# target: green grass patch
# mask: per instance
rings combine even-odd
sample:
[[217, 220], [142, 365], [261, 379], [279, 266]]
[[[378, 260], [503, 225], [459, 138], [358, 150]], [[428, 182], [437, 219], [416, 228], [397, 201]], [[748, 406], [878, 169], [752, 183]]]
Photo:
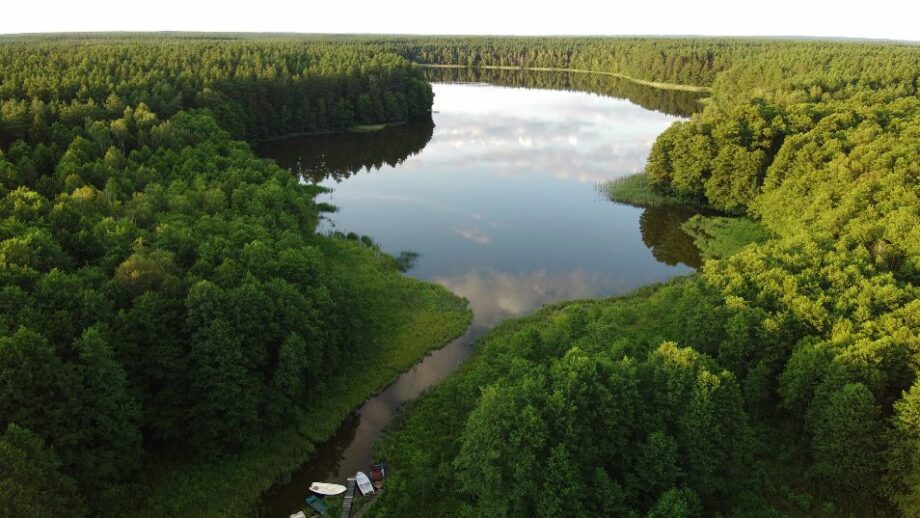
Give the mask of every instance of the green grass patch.
[[349, 127], [349, 131], [354, 132], [374, 132], [382, 130], [387, 127], [388, 124], [382, 123], [380, 124], [356, 125]]
[[649, 207], [661, 207], [665, 206], [701, 209], [706, 208], [700, 203], [660, 193], [654, 190], [649, 182], [647, 175], [644, 172], [612, 180], [601, 187], [612, 201], [644, 208]]
[[723, 258], [732, 255], [748, 244], [765, 242], [771, 237], [768, 231], [761, 223], [742, 217], [713, 217], [696, 215], [684, 223], [681, 228], [692, 237], [704, 260]]
[[348, 127], [347, 131], [355, 133], [371, 133], [380, 131], [390, 127], [394, 127], [403, 125], [407, 123], [407, 120], [400, 120], [402, 121], [397, 121], [374, 124], [355, 125]]
[[370, 396], [384, 388], [429, 352], [464, 332], [472, 318], [467, 302], [440, 286], [401, 275], [395, 265], [393, 258], [359, 242], [340, 239], [321, 240], [324, 253], [356, 279], [364, 292], [360, 298], [374, 305], [377, 322], [370, 323], [380, 330], [375, 341], [355, 345], [349, 366], [310, 401], [310, 408], [289, 428], [274, 434], [261, 445], [236, 452], [229, 452], [220, 458], [183, 463], [174, 459], [153, 468], [147, 475], [151, 493], [134, 515], [149, 517], [184, 516], [239, 516], [247, 514], [257, 503], [262, 493], [277, 483], [288, 480], [292, 473], [312, 456], [316, 445], [330, 438], [344, 419]]

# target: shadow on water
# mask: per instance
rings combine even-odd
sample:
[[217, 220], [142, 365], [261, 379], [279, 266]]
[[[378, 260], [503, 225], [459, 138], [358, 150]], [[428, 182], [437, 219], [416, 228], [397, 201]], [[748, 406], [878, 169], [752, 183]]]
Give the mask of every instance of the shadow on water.
[[644, 108], [671, 115], [687, 117], [702, 110], [703, 106], [700, 100], [708, 95], [704, 93], [655, 88], [612, 76], [600, 74], [512, 69], [450, 68], [433, 67], [425, 69], [427, 79], [432, 82], [481, 83], [522, 88], [560, 90], [584, 92], [610, 97], [628, 100]]
[[680, 226], [698, 212], [694, 210], [665, 207], [648, 207], [644, 211], [638, 220], [643, 241], [657, 260], [669, 265], [684, 264], [693, 268], [699, 268], [703, 263], [698, 249], [689, 235]]
[[259, 155], [273, 158], [280, 165], [307, 181], [315, 183], [330, 179], [340, 182], [363, 170], [379, 170], [385, 166], [396, 167], [408, 158], [421, 152], [432, 138], [435, 124], [430, 116], [378, 131], [305, 136], [269, 141], [258, 144], [255, 149]]

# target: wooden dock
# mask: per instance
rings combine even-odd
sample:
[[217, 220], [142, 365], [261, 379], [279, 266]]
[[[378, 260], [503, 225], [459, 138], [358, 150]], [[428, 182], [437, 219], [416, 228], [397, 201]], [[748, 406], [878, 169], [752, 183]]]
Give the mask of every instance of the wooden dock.
[[342, 506], [341, 518], [350, 518], [352, 505], [354, 498], [354, 494], [356, 487], [356, 479], [353, 477], [347, 479], [347, 486]]

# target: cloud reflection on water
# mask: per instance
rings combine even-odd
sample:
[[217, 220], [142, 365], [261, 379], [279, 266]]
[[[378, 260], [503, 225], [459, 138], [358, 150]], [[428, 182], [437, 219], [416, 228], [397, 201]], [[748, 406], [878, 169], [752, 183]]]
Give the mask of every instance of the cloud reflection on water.
[[460, 236], [464, 238], [472, 241], [479, 244], [491, 244], [491, 238], [487, 235], [471, 229], [458, 227], [454, 227], [454, 232]]
[[477, 95], [477, 89], [464, 85], [438, 85], [438, 113], [436, 135], [424, 153], [407, 161], [403, 168], [408, 171], [423, 171], [435, 168], [449, 168], [461, 163], [499, 170], [505, 176], [541, 174], [559, 180], [575, 180], [588, 183], [599, 183], [641, 170], [655, 137], [678, 118], [641, 109], [627, 102], [608, 99], [601, 103], [593, 96], [569, 94], [561, 97], [559, 92], [535, 92], [535, 99], [529, 93], [524, 101], [514, 89], [492, 88], [488, 96]]
[[527, 314], [547, 303], [565, 300], [588, 298], [626, 290], [625, 283], [615, 287], [608, 275], [579, 271], [552, 273], [542, 269], [527, 273], [516, 273], [474, 270], [458, 276], [448, 277], [437, 277], [433, 280], [459, 295], [468, 299], [474, 314], [474, 326], [490, 327], [510, 317]]

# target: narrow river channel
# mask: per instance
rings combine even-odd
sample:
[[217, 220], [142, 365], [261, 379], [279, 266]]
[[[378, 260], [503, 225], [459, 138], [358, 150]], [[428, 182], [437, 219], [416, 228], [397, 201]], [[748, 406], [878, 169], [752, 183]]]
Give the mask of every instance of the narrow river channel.
[[612, 296], [692, 271], [700, 262], [696, 248], [679, 227], [693, 213], [672, 209], [641, 209], [608, 201], [598, 188], [604, 182], [642, 170], [655, 136], [696, 106], [694, 94], [655, 91], [610, 78], [588, 83], [586, 78], [557, 73], [460, 76], [450, 70], [434, 82], [435, 101], [433, 117], [372, 133], [300, 137], [261, 144], [256, 150], [304, 179], [333, 189], [319, 200], [339, 207], [323, 224], [320, 231], [339, 231], [371, 236], [384, 250], [395, 255], [407, 249], [420, 254], [408, 274], [442, 284], [470, 301], [475, 319], [466, 334], [428, 356], [381, 393], [369, 399], [287, 484], [280, 485], [265, 494], [258, 510], [260, 516], [285, 517], [301, 508], [311, 481], [342, 482], [359, 470], [368, 471], [374, 442], [405, 404], [456, 369], [471, 355], [476, 338], [502, 320], [532, 312], [543, 304], [560, 300]]

